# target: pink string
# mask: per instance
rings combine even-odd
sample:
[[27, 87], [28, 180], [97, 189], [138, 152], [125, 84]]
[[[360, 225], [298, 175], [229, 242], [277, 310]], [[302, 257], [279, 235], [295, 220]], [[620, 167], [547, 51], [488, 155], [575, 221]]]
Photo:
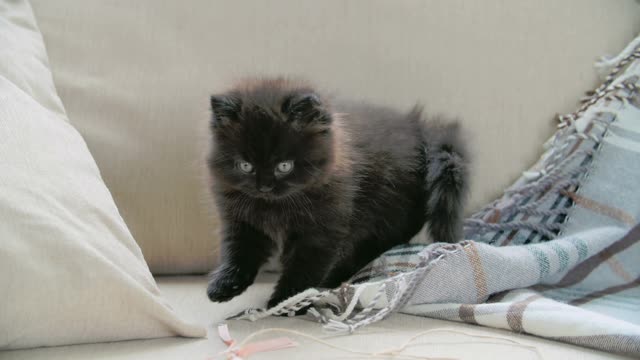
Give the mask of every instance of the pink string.
[[218, 332], [219, 336], [224, 343], [229, 347], [233, 346], [235, 342], [232, 338], [229, 332], [227, 324], [220, 324], [218, 327]]
[[241, 348], [235, 351], [236, 355], [241, 357], [248, 356], [255, 353], [284, 349], [298, 346], [299, 344], [286, 337], [281, 337], [283, 338], [279, 338], [253, 343], [248, 344]]
[[243, 357], [247, 357], [255, 353], [279, 350], [298, 346], [299, 344], [286, 337], [277, 338], [248, 344], [238, 348], [234, 348], [235, 341], [231, 336], [227, 324], [220, 324], [218, 327], [218, 334], [220, 338], [229, 348], [224, 352], [227, 354], [227, 359], [232, 360], [242, 360]]

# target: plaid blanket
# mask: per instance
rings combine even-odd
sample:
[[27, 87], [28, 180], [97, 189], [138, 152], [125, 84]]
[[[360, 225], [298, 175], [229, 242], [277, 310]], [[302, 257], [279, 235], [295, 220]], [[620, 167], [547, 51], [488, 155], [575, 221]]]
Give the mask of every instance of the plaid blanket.
[[465, 221], [465, 241], [457, 244], [416, 244], [394, 248], [363, 269], [339, 289], [321, 291], [310, 289], [269, 310], [247, 310], [238, 317], [253, 320], [275, 314], [287, 314], [312, 304], [309, 313], [325, 324], [325, 328], [336, 331], [351, 331], [384, 318], [395, 311], [411, 314], [512, 330], [611, 352], [640, 357], [640, 192], [640, 36], [616, 57], [602, 60], [597, 66], [608, 73], [599, 87], [588, 94], [576, 112], [559, 117], [559, 130], [545, 145], [546, 150], [540, 160], [497, 200]]

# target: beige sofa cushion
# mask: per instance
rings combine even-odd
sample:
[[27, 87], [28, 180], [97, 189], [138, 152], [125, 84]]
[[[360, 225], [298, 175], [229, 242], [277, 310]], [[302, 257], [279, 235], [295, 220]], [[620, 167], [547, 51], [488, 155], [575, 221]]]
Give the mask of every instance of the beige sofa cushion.
[[69, 123], [54, 86], [43, 42], [27, 0], [0, 2], [0, 350], [30, 347], [174, 336], [203, 336], [205, 329], [187, 323], [178, 317], [163, 299], [138, 247], [123, 220], [82, 137]]
[[553, 114], [572, 110], [583, 91], [592, 88], [597, 79], [590, 60], [623, 47], [640, 29], [638, 4], [633, 0], [447, 1], [395, 1], [289, 0], [262, 2], [223, 0], [164, 1], [36, 0], [32, 1], [48, 47], [58, 88], [74, 123], [84, 135], [125, 218], [142, 249], [154, 273], [204, 272], [213, 266], [216, 245], [215, 222], [203, 205], [207, 196], [201, 178], [201, 148], [197, 140], [206, 136], [209, 93], [222, 90], [231, 80], [248, 74], [293, 74], [305, 76], [329, 90], [345, 95], [408, 109], [417, 101], [427, 104], [427, 110], [460, 116], [472, 135], [475, 163], [470, 211], [495, 197], [538, 157], [540, 144], [554, 131]]
[[[322, 331], [321, 324], [301, 318], [271, 317], [256, 322], [242, 321], [228, 321], [231, 334], [238, 342], [257, 330], [268, 328], [283, 328], [295, 330], [323, 338], [333, 344], [360, 351], [380, 351], [399, 346], [411, 337], [426, 330], [437, 329], [451, 329], [469, 334], [445, 332], [433, 333], [418, 339], [419, 346], [410, 347], [408, 354], [440, 358], [485, 360], [502, 359], [519, 359], [526, 360], [555, 359], [608, 360], [625, 358], [602, 352], [501, 330], [401, 314], [394, 314], [388, 319], [359, 330], [351, 336], [332, 337]], [[208, 339], [183, 339], [173, 338], [105, 344], [95, 344], [17, 351], [0, 353], [1, 360], [59, 360], [94, 359], [129, 360], [224, 359], [216, 355], [226, 348], [214, 330], [216, 325], [230, 315], [237, 313], [247, 307], [263, 305], [272, 291], [274, 278], [266, 276], [261, 278], [245, 293], [231, 302], [222, 304], [211, 303], [201, 292], [206, 285], [206, 279], [202, 277], [178, 277], [156, 278], [161, 290], [181, 316], [208, 327], [209, 331]], [[325, 359], [365, 359], [317, 344], [300, 337], [292, 336], [294, 340], [301, 343], [300, 347], [252, 355], [249, 359], [263, 360], [302, 359], [306, 360]], [[540, 356], [530, 349], [515, 346], [508, 341], [513, 341], [538, 349]], [[271, 333], [257, 339], [267, 339], [292, 335], [287, 334]], [[481, 336], [505, 338], [508, 340], [493, 339]]]

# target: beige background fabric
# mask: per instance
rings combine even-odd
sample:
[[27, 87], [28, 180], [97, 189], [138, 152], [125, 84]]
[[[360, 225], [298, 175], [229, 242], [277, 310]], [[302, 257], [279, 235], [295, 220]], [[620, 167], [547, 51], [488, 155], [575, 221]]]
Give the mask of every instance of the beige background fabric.
[[[366, 327], [348, 336], [332, 336], [323, 331], [320, 324], [303, 318], [270, 317], [254, 322], [242, 320], [228, 322], [230, 333], [235, 340], [241, 341], [253, 332], [267, 328], [287, 328], [322, 338], [332, 344], [360, 351], [381, 351], [398, 347], [414, 335], [427, 330], [440, 329], [450, 329], [471, 335], [443, 331], [428, 334], [416, 340], [419, 345], [408, 348], [407, 354], [436, 358], [486, 360], [504, 359], [537, 360], [579, 359], [584, 360], [621, 360], [625, 357], [507, 331], [503, 330], [401, 314], [394, 314], [383, 321]], [[186, 359], [190, 360], [221, 359], [214, 356], [226, 348], [218, 337], [215, 326], [225, 318], [252, 306], [260, 306], [266, 302], [273, 288], [274, 277], [259, 277], [256, 284], [239, 297], [230, 302], [222, 304], [213, 304], [200, 294], [207, 283], [205, 277], [167, 277], [158, 279], [159, 287], [181, 316], [197, 323], [208, 326], [209, 334], [207, 339], [184, 339], [172, 338], [102, 344], [97, 344], [14, 351], [0, 354], [1, 360], [171, 360]], [[368, 359], [339, 351], [291, 334], [273, 333], [260, 336], [256, 341], [286, 336], [300, 343], [299, 347], [251, 355], [250, 360], [266, 360], [301, 359], [305, 360], [354, 359]], [[513, 345], [512, 341], [534, 348], [525, 348]]]
[[206, 209], [206, 194], [201, 177], [201, 138], [206, 138], [209, 94], [223, 89], [235, 78], [253, 74], [292, 74], [307, 77], [325, 89], [347, 96], [408, 109], [417, 101], [425, 104], [428, 111], [461, 117], [470, 134], [475, 161], [470, 211], [493, 199], [539, 156], [540, 146], [554, 130], [553, 114], [573, 110], [580, 95], [597, 83], [592, 64], [598, 56], [619, 50], [640, 30], [638, 2], [630, 0], [513, 1], [323, 0], [288, 0], [249, 2], [226, 0], [160, 1], [34, 0], [34, 8], [48, 48], [57, 86], [71, 119], [85, 137], [124, 216], [154, 273], [186, 273], [206, 271], [213, 266], [216, 250], [215, 222]]
[[120, 215], [83, 138], [69, 123], [54, 86], [43, 42], [27, 1], [19, 1], [0, 2], [0, 350], [30, 347], [174, 336], [204, 336], [204, 328], [181, 321], [162, 297], [137, 245]]

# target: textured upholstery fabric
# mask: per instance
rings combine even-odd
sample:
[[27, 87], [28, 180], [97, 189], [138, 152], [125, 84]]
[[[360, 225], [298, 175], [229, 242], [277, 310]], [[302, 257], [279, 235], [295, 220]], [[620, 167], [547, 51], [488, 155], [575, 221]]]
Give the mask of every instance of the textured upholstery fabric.
[[[333, 344], [361, 351], [379, 351], [398, 346], [415, 334], [432, 329], [452, 329], [474, 335], [468, 336], [456, 333], [442, 332], [428, 334], [418, 340], [422, 345], [409, 348], [409, 354], [442, 358], [485, 360], [502, 359], [521, 359], [526, 360], [549, 359], [579, 359], [583, 360], [624, 359], [624, 357], [506, 331], [400, 314], [394, 314], [383, 322], [361, 330], [350, 336], [330, 337], [322, 331], [316, 322], [295, 318], [272, 317], [255, 322], [243, 321], [232, 321], [228, 323], [231, 334], [239, 342], [254, 331], [274, 327], [292, 329], [323, 338]], [[262, 306], [267, 300], [273, 285], [274, 277], [262, 277], [240, 297], [229, 303], [214, 304], [201, 294], [207, 283], [203, 277], [156, 277], [162, 292], [181, 316], [194, 322], [208, 326], [209, 334], [208, 339], [186, 339], [172, 338], [104, 344], [95, 344], [15, 351], [0, 353], [1, 360], [78, 360], [82, 359], [143, 360], [210, 359], [226, 348], [212, 329], [226, 317], [249, 307]], [[353, 356], [295, 336], [292, 337], [302, 345], [296, 348], [256, 354], [249, 358], [258, 360], [305, 359], [344, 359]], [[540, 353], [540, 358], [534, 351], [509, 344], [509, 340], [537, 348]], [[275, 333], [265, 335], [259, 339], [266, 339], [291, 335]], [[489, 336], [505, 338], [510, 340], [480, 338], [476, 336]]]
[[539, 146], [554, 130], [553, 114], [573, 110], [576, 98], [597, 82], [591, 65], [597, 56], [619, 50], [640, 30], [638, 4], [634, 1], [587, 0], [557, 1], [412, 1], [357, 0], [240, 2], [229, 0], [162, 1], [36, 0], [32, 2], [48, 48], [56, 84], [72, 121], [84, 136], [123, 215], [154, 273], [183, 273], [208, 271], [213, 265], [216, 249], [215, 221], [207, 212], [200, 160], [203, 149], [198, 140], [206, 136], [209, 94], [223, 89], [233, 79], [250, 74], [292, 74], [305, 76], [331, 92], [409, 109], [416, 101], [426, 104], [428, 111], [460, 116], [471, 134], [475, 164], [470, 211], [494, 198], [538, 157]]
[[177, 316], [161, 296], [141, 252], [120, 215], [93, 159], [79, 133], [70, 125], [54, 87], [42, 38], [35, 23], [30, 7], [26, 1], [0, 2], [0, 350], [30, 347], [174, 336], [203, 336], [204, 328], [187, 324]]

